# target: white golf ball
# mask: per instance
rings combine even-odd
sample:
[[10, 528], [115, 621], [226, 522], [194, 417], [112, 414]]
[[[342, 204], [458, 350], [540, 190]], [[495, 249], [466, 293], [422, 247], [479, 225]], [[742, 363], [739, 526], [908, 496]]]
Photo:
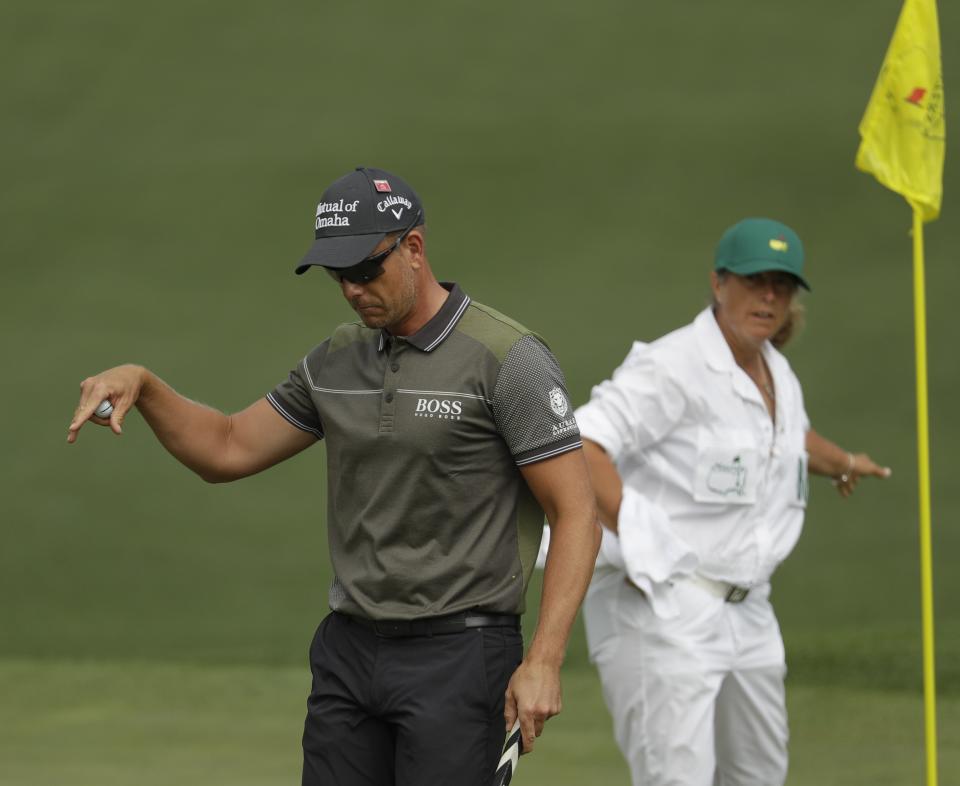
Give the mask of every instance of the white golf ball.
[[109, 400], [103, 400], [98, 406], [95, 411], [95, 415], [101, 418], [109, 418], [113, 410], [113, 407]]

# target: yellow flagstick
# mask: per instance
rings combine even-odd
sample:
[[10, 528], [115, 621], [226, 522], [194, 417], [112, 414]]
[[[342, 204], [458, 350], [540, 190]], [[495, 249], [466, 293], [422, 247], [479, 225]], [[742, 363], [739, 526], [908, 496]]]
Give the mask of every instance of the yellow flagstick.
[[856, 167], [875, 176], [880, 183], [905, 197], [913, 209], [913, 239], [919, 490], [925, 739], [927, 786], [937, 786], [937, 754], [934, 653], [930, 484], [925, 291], [923, 251], [923, 223], [938, 218], [942, 201], [942, 176], [945, 148], [944, 87], [941, 68], [939, 27], [936, 0], [904, 0], [894, 33], [859, 128], [861, 142], [856, 155]]
[[923, 244], [923, 221], [921, 209], [913, 206], [913, 256], [915, 323], [919, 496], [920, 530], [921, 586], [925, 736], [927, 786], [937, 786], [937, 752], [933, 598], [932, 573], [931, 521], [927, 371], [925, 282]]

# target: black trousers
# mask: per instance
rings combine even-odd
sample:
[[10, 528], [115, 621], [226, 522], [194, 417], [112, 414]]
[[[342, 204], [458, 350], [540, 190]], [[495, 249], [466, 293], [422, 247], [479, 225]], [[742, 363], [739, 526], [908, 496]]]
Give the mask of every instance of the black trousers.
[[332, 613], [319, 626], [310, 649], [313, 686], [308, 700], [303, 743], [303, 786], [416, 786], [448, 784], [487, 786], [491, 782], [504, 740], [504, 692], [511, 675], [521, 661], [523, 646], [520, 631], [504, 627], [473, 628], [451, 634], [386, 639], [342, 614]]

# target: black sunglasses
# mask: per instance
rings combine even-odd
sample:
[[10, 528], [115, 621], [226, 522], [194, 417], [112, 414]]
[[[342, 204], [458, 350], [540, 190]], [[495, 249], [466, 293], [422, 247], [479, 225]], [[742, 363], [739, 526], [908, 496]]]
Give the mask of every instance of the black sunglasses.
[[386, 260], [396, 249], [414, 227], [418, 225], [421, 213], [418, 211], [413, 221], [396, 239], [388, 248], [373, 256], [365, 258], [358, 263], [350, 267], [342, 269], [325, 268], [328, 274], [338, 283], [345, 281], [356, 284], [366, 284], [376, 279], [384, 272], [383, 264]]

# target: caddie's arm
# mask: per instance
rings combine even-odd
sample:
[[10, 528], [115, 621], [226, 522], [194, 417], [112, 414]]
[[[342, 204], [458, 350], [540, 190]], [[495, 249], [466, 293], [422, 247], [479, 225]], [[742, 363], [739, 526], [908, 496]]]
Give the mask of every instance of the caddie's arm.
[[551, 541], [545, 569], [537, 628], [524, 659], [511, 678], [506, 691], [505, 715], [506, 729], [510, 729], [518, 715], [520, 719], [524, 752], [532, 752], [536, 737], [542, 733], [545, 721], [561, 711], [561, 689], [559, 673], [571, 628], [591, 577], [600, 541], [595, 504], [582, 451], [574, 450], [555, 457], [521, 467], [524, 478], [543, 509], [551, 528]]
[[849, 452], [819, 434], [811, 428], [806, 435], [805, 445], [808, 455], [808, 471], [815, 474], [831, 477], [839, 493], [844, 497], [848, 497], [853, 491], [860, 477], [869, 476], [880, 478], [888, 478], [892, 472], [891, 468], [878, 465], [865, 453], [855, 453]]
[[582, 438], [583, 450], [588, 467], [591, 484], [596, 497], [599, 516], [601, 523], [612, 531], [617, 533], [619, 513], [623, 494], [623, 483], [616, 466], [604, 448], [597, 443], [587, 438]]
[[[136, 406], [161, 443], [175, 458], [209, 482], [224, 482], [255, 474], [299, 452], [315, 442], [315, 437], [292, 426], [276, 413], [264, 398], [239, 413], [228, 415], [180, 395], [153, 373], [140, 366], [124, 364], [82, 381], [80, 400], [68, 430], [67, 443], [74, 443], [83, 424], [88, 421], [111, 428], [115, 434], [121, 434], [123, 421], [131, 408]], [[99, 418], [93, 412], [105, 398], [113, 404], [113, 411], [108, 419]]]

